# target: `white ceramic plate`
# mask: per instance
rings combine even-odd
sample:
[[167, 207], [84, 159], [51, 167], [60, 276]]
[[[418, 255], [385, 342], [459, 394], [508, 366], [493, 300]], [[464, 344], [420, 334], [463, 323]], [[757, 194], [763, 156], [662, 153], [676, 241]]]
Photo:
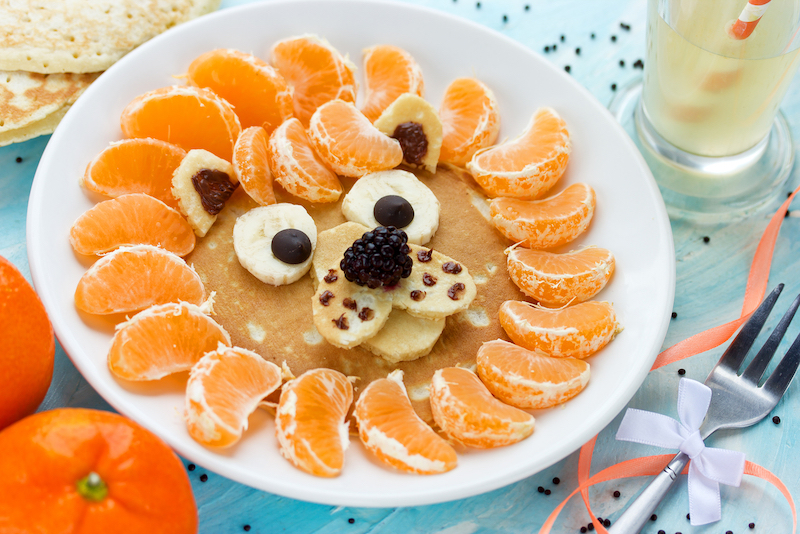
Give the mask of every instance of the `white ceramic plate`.
[[[675, 269], [671, 227], [655, 181], [633, 144], [602, 105], [571, 78], [522, 45], [478, 25], [439, 12], [403, 4], [363, 1], [296, 1], [283, 0], [225, 10], [170, 30], [129, 54], [100, 77], [77, 102], [52, 137], [35, 175], [28, 212], [28, 249], [32, 276], [62, 345], [84, 377], [115, 408], [160, 436], [187, 459], [244, 484], [296, 499], [337, 505], [390, 507], [427, 504], [471, 496], [512, 483], [548, 467], [579, 448], [617, 415], [642, 383], [664, 339], [673, 302]], [[270, 46], [279, 39], [303, 33], [317, 33], [359, 63], [363, 47], [388, 42], [406, 49], [419, 61], [425, 77], [426, 97], [437, 107], [447, 84], [457, 77], [475, 75], [493, 89], [499, 102], [502, 121], [501, 138], [520, 134], [537, 107], [545, 105], [555, 108], [570, 126], [574, 148], [566, 176], [559, 186], [580, 181], [590, 183], [597, 191], [597, 209], [591, 228], [579, 241], [608, 248], [616, 254], [617, 269], [610, 284], [597, 298], [612, 301], [625, 330], [606, 348], [590, 360], [593, 374], [587, 389], [566, 405], [538, 413], [536, 430], [530, 438], [513, 446], [491, 451], [470, 451], [460, 455], [458, 467], [447, 474], [426, 477], [401, 474], [384, 468], [369, 458], [357, 439], [352, 439], [343, 474], [335, 479], [316, 478], [297, 470], [279, 455], [272, 420], [263, 410], [251, 417], [250, 428], [236, 447], [219, 452], [206, 449], [190, 439], [182, 420], [183, 385], [173, 378], [148, 388], [123, 387], [107, 370], [106, 357], [111, 333], [76, 313], [72, 292], [88, 266], [76, 259], [67, 238], [72, 221], [95, 203], [77, 184], [88, 162], [111, 142], [122, 138], [118, 118], [125, 105], [140, 93], [177, 82], [172, 76], [185, 72], [190, 62], [201, 53], [218, 47], [234, 48], [266, 58]]]

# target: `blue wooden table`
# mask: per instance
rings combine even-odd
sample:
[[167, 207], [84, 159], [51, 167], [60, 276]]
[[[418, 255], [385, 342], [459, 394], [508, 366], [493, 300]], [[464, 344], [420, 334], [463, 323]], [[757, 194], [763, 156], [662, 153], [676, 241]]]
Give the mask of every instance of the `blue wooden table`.
[[[475, 497], [438, 505], [391, 509], [341, 508], [301, 502], [255, 490], [186, 463], [199, 510], [201, 533], [213, 534], [244, 532], [247, 524], [251, 533], [302, 532], [390, 533], [409, 532], [468, 534], [477, 532], [536, 533], [553, 508], [576, 487], [577, 452], [544, 471], [518, 483]], [[566, 69], [603, 104], [610, 102], [615, 90], [642, 74], [633, 64], [644, 57], [646, 0], [494, 0], [481, 2], [461, 0], [407, 0], [484, 24], [525, 44], [555, 64]], [[739, 317], [748, 270], [758, 241], [777, 203], [770, 211], [730, 225], [701, 226], [685, 221], [672, 220], [677, 262], [677, 284], [673, 319], [663, 346], [667, 347], [700, 331]], [[680, 481], [644, 532], [697, 533], [748, 532], [786, 534], [792, 529], [790, 508], [778, 491], [764, 481], [745, 476], [740, 488], [722, 487], [722, 521], [703, 527], [692, 527], [686, 517], [688, 506], [685, 482]], [[781, 421], [778, 425], [769, 418], [746, 430], [717, 432], [708, 445], [744, 451], [748, 459], [768, 469], [781, 478], [795, 497], [800, 496], [800, 464], [797, 450], [800, 427], [800, 381], [795, 381], [775, 410]], [[50, 137], [43, 137], [0, 149], [0, 253], [30, 276], [24, 235], [27, 203], [35, 168]], [[722, 347], [651, 372], [629, 406], [676, 416], [676, 394], [681, 368], [687, 377], [703, 380], [722, 352]], [[111, 409], [81, 376], [61, 348], [57, 349], [53, 382], [41, 410], [67, 406]], [[778, 240], [769, 285], [784, 282], [788, 287], [778, 305], [784, 307], [800, 290], [800, 207], [784, 221]], [[614, 441], [621, 414], [598, 437], [592, 472], [626, 459], [667, 452], [649, 447]], [[595, 514], [613, 519], [645, 482], [644, 478], [601, 484], [591, 489]], [[576, 533], [591, 520], [577, 497], [565, 509], [552, 532]], [[795, 78], [782, 105], [796, 139], [800, 139], [800, 77]], [[800, 172], [795, 168], [782, 197], [800, 184]], [[222, 9], [244, 3], [248, 0], [223, 0]], [[536, 491], [540, 486], [551, 490], [549, 495]], [[797, 324], [789, 330], [789, 338], [798, 332]]]

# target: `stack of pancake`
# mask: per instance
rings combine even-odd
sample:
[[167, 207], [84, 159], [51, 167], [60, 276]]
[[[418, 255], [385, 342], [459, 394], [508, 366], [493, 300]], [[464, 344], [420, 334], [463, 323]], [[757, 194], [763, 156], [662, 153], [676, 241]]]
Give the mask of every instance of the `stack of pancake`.
[[132, 49], [171, 27], [214, 10], [222, 0], [0, 0], [0, 146], [51, 133], [81, 93], [108, 67]]

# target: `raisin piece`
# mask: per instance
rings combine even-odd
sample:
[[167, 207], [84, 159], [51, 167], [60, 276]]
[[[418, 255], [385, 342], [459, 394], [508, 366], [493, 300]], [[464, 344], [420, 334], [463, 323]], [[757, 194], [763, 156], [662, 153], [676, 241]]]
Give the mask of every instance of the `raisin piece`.
[[422, 262], [423, 263], [430, 262], [432, 257], [432, 250], [428, 249], [429, 250], [419, 250], [417, 254], [418, 261]]
[[453, 300], [458, 300], [461, 298], [461, 294], [465, 289], [465, 285], [459, 282], [455, 284], [448, 289], [448, 296]]
[[349, 298], [345, 298], [342, 303], [344, 307], [355, 311], [357, 308], [357, 304], [355, 300]]
[[327, 290], [321, 294], [319, 298], [320, 302], [323, 306], [328, 306], [329, 304], [330, 299], [334, 298], [334, 294]]
[[426, 292], [419, 290], [415, 290], [411, 291], [410, 296], [414, 301], [422, 301], [426, 296]]
[[342, 330], [348, 330], [349, 328], [349, 324], [347, 318], [346, 318], [343, 313], [338, 319], [332, 319], [332, 321], [336, 326], [338, 328]]
[[424, 285], [430, 287], [434, 286], [437, 282], [437, 279], [428, 273], [427, 272], [423, 274], [423, 281]]
[[364, 307], [358, 314], [359, 319], [363, 321], [367, 321], [372, 320], [374, 316], [374, 312], [371, 308], [367, 307]]
[[459, 274], [462, 270], [462, 266], [455, 262], [445, 262], [442, 267], [443, 271], [450, 274]]
[[328, 269], [328, 274], [324, 277], [324, 281], [329, 284], [334, 282], [339, 279], [338, 278], [337, 271], [334, 269]]

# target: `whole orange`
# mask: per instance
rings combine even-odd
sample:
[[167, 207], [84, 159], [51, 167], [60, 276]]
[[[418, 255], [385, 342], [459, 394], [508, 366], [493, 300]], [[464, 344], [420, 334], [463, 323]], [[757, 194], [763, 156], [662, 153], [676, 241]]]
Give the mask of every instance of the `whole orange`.
[[0, 436], [0, 532], [48, 534], [188, 534], [198, 532], [197, 512], [188, 477], [181, 462], [168, 446], [153, 434], [125, 417], [110, 412], [72, 408], [63, 408], [32, 415], [4, 429]]
[[35, 291], [16, 267], [0, 255], [0, 337], [3, 341], [3, 349], [0, 353], [0, 429], [34, 412], [45, 397], [52, 379], [55, 347], [53, 331], [45, 310]]

